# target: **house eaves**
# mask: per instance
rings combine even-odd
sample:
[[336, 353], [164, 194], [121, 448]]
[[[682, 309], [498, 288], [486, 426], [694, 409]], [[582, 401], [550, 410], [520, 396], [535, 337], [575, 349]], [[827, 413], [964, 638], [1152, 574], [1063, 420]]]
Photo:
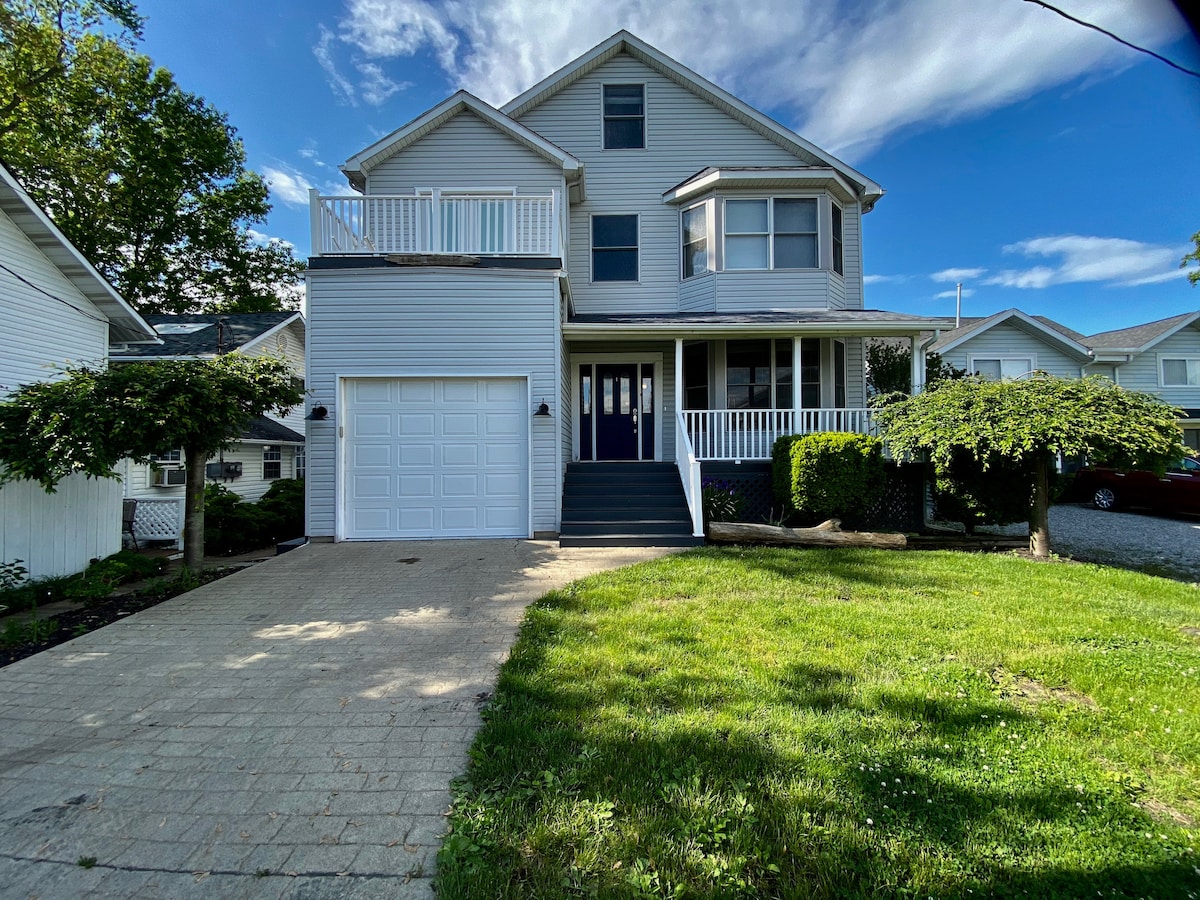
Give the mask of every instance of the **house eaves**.
[[469, 111], [491, 126], [524, 146], [539, 156], [562, 169], [569, 186], [577, 186], [582, 197], [583, 164], [579, 159], [468, 92], [461, 90], [352, 157], [340, 167], [356, 190], [365, 191], [365, 180], [371, 169], [420, 140], [464, 111]]
[[855, 202], [858, 198], [856, 190], [835, 169], [825, 166], [804, 167], [762, 167], [750, 168], [726, 167], [706, 169], [667, 191], [663, 195], [663, 202], [668, 204], [684, 202], [698, 197], [710, 191], [725, 188], [751, 188], [765, 190], [814, 188], [829, 189], [844, 202]]
[[110, 341], [128, 343], [158, 343], [158, 337], [153, 329], [73, 245], [5, 167], [0, 164], [0, 207], [25, 235], [108, 321]]
[[745, 103], [712, 82], [667, 56], [627, 31], [622, 30], [538, 83], [503, 106], [500, 111], [516, 120], [535, 107], [621, 53], [626, 53], [698, 96], [807, 163], [831, 167], [856, 188], [855, 194], [866, 213], [884, 193], [881, 186], [789, 129]]
[[853, 337], [912, 337], [924, 330], [945, 327], [953, 320], [916, 316], [879, 310], [780, 310], [748, 313], [705, 313], [618, 315], [599, 315], [593, 314], [574, 316], [563, 326], [564, 335], [575, 340], [596, 340], [638, 336], [664, 338], [691, 337], [791, 335]]
[[302, 327], [304, 326], [304, 320], [301, 312], [296, 312], [295, 314], [242, 345], [239, 349], [243, 352], [248, 351], [266, 343], [271, 338], [278, 334], [293, 323], [299, 321]]
[[944, 354], [1000, 324], [1010, 324], [1049, 345], [1055, 346], [1082, 362], [1092, 360], [1091, 350], [1082, 343], [1071, 338], [1058, 327], [1053, 327], [1015, 308], [1011, 308], [943, 334], [925, 345], [925, 352]]

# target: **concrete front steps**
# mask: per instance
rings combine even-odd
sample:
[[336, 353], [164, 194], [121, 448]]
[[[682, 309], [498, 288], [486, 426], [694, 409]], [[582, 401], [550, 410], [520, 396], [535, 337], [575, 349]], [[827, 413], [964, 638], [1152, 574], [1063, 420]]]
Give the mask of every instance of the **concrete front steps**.
[[599, 546], [622, 547], [651, 546], [700, 546], [704, 538], [692, 536], [692, 524], [678, 470], [674, 463], [634, 462], [569, 463], [564, 483], [562, 520], [559, 537], [560, 546]]

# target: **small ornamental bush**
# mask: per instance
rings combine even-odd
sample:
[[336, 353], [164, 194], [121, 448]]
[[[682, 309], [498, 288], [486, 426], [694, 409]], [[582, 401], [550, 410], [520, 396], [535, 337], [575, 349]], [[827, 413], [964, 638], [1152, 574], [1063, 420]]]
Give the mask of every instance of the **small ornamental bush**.
[[775, 441], [772, 448], [772, 485], [774, 502], [780, 510], [779, 520], [785, 521], [796, 515], [796, 510], [792, 503], [792, 473], [791, 450], [796, 443], [804, 438], [804, 435], [783, 435]]
[[737, 521], [741, 516], [745, 504], [744, 499], [738, 492], [734, 483], [717, 479], [706, 479], [702, 484], [702, 503], [705, 523], [713, 521], [722, 522]]
[[880, 440], [870, 436], [846, 433], [822, 432], [805, 436], [791, 446], [791, 503], [804, 517], [819, 520], [835, 517], [850, 520], [864, 517], [882, 496], [886, 478]]

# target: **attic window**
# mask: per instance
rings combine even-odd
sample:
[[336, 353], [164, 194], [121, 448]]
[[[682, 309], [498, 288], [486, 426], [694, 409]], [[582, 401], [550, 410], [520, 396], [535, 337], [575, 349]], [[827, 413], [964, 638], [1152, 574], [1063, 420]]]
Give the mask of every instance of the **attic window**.
[[645, 149], [645, 108], [644, 85], [640, 84], [603, 85], [603, 149]]
[[213, 323], [169, 323], [152, 326], [158, 335], [185, 335], [194, 333], [209, 327], [212, 327]]

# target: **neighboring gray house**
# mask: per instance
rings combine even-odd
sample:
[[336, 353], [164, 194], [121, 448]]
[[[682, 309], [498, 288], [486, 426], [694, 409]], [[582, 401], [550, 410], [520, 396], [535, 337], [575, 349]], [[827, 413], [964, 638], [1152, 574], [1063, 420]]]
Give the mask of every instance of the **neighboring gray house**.
[[312, 197], [313, 249], [306, 277], [310, 400], [329, 414], [309, 421], [308, 534], [340, 540], [553, 535], [578, 542], [691, 542], [701, 535], [700, 476], [720, 465], [761, 465], [779, 434], [831, 429], [871, 431], [863, 374], [863, 339], [892, 336], [910, 340], [948, 321], [863, 308], [861, 218], [883, 196], [881, 186], [628, 33], [621, 31], [499, 109], [461, 91], [351, 158], [342, 168], [356, 194]]
[[[250, 356], [278, 355], [287, 359], [299, 379], [305, 375], [305, 322], [300, 312], [278, 312], [235, 314], [146, 315], [146, 319], [155, 330], [161, 342], [156, 345], [114, 344], [110, 349], [110, 362], [211, 359], [221, 354], [235, 351]], [[248, 501], [258, 500], [275, 480], [305, 475], [304, 410], [298, 407], [285, 416], [256, 416], [233, 446], [207, 463], [208, 480], [219, 482]], [[135, 529], [138, 539], [179, 541], [182, 535], [184, 486], [183, 453], [181, 449], [158, 458], [158, 468], [125, 461], [124, 470], [125, 496], [139, 500]]]
[[[74, 247], [6, 169], [0, 166], [0, 317], [0, 397], [22, 385], [58, 378], [58, 369], [68, 365], [104, 365], [110, 340], [156, 342], [155, 332]], [[0, 564], [20, 559], [32, 578], [71, 574], [83, 570], [92, 558], [108, 556], [121, 548], [122, 487], [118, 481], [75, 475], [62, 481], [52, 495], [33, 482], [13, 482], [0, 488]]]
[[1085, 336], [1043, 316], [1030, 316], [1016, 309], [1009, 309], [985, 318], [963, 320], [960, 327], [934, 335], [924, 344], [927, 353], [937, 353], [950, 365], [992, 378], [1017, 378], [1036, 370], [1067, 378], [1100, 374], [1127, 388], [1153, 394], [1184, 410], [1184, 443], [1200, 451], [1200, 310], [1137, 326]]

